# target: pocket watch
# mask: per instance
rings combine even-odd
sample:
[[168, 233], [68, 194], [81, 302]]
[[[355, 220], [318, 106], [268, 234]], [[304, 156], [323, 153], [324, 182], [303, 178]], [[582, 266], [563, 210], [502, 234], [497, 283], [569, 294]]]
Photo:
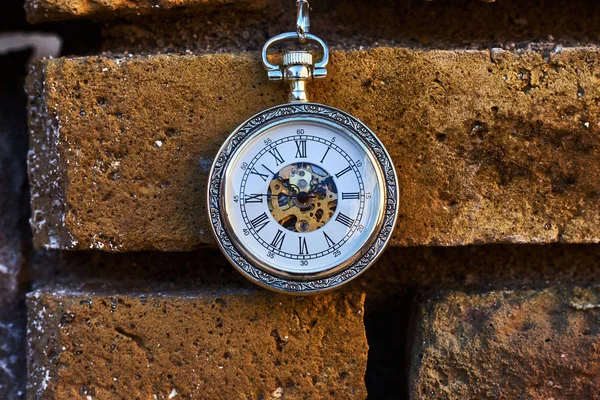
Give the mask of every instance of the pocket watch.
[[[283, 33], [268, 40], [262, 50], [262, 60], [270, 80], [290, 82], [290, 103], [276, 106], [258, 113], [240, 125], [227, 139], [218, 152], [210, 171], [207, 198], [209, 216], [214, 234], [221, 249], [233, 266], [254, 283], [275, 291], [293, 294], [304, 294], [327, 291], [338, 287], [355, 278], [373, 264], [389, 242], [398, 215], [398, 184], [393, 162], [380, 140], [368, 127], [356, 118], [333, 107], [307, 101], [306, 85], [311, 79], [326, 77], [329, 54], [328, 48], [322, 40], [309, 32], [308, 1], [297, 0], [297, 32]], [[319, 46], [321, 56], [319, 62], [313, 62], [313, 53], [306, 51], [290, 51], [284, 54], [281, 66], [268, 61], [269, 49], [274, 45], [291, 41]]]

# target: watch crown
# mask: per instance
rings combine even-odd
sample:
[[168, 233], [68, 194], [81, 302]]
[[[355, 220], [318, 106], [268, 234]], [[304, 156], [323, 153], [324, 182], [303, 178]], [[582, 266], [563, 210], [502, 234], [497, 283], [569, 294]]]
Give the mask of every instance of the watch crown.
[[312, 66], [313, 62], [312, 55], [310, 52], [304, 51], [293, 51], [284, 54], [283, 59], [283, 66], [296, 65], [303, 65]]

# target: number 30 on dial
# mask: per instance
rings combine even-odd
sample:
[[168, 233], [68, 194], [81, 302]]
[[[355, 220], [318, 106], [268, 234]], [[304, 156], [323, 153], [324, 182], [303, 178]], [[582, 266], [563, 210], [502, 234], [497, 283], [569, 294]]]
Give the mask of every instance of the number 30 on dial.
[[375, 261], [389, 240], [396, 219], [398, 196], [396, 175], [389, 156], [375, 135], [358, 120], [334, 108], [318, 104], [308, 103], [297, 105], [282, 105], [260, 113], [244, 123], [228, 138], [219, 152], [211, 170], [208, 195], [209, 213], [217, 240], [230, 262], [252, 281], [273, 290], [299, 294], [329, 290], [347, 282], [361, 273]]

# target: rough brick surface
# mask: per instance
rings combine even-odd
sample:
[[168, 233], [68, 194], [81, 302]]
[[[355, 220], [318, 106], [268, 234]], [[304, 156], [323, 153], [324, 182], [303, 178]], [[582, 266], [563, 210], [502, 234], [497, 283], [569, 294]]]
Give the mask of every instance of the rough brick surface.
[[[369, 345], [367, 373], [365, 379], [369, 395], [374, 398], [408, 398], [407, 379], [407, 331], [415, 293], [452, 289], [461, 290], [488, 290], [544, 284], [559, 285], [568, 282], [584, 284], [597, 280], [600, 275], [600, 246], [590, 244], [584, 245], [497, 245], [458, 247], [435, 247], [389, 248], [371, 269], [344, 289], [365, 292], [365, 328]], [[204, 285], [219, 285], [226, 281], [229, 288], [252, 289], [253, 285], [239, 274], [222, 256], [218, 249], [212, 248], [192, 252], [170, 253], [163, 252], [107, 253], [99, 251], [75, 251], [37, 252], [35, 277], [49, 275], [62, 286], [85, 283], [86, 291], [107, 291], [106, 282], [110, 279], [110, 289], [117, 292], [129, 291], [142, 292], [170, 292], [177, 290], [193, 291]], [[390, 315], [394, 315], [394, 323], [390, 323]]]
[[71, 399], [81, 396], [101, 399], [112, 398], [249, 398], [366, 398], [364, 380], [367, 346], [363, 323], [363, 294], [339, 293], [316, 297], [296, 298], [262, 292], [249, 292], [220, 290], [176, 293], [112, 295], [95, 292], [41, 290], [28, 295], [29, 323], [29, 379], [28, 398]]
[[204, 10], [224, 5], [250, 7], [263, 7], [266, 0], [138, 0], [134, 1], [128, 0], [27, 0], [25, 4], [28, 22], [36, 23], [79, 18], [111, 18], [127, 16], [134, 16], [153, 12], [160, 13], [164, 10], [174, 9], [187, 11], [197, 9]]
[[600, 289], [594, 289], [556, 287], [540, 290], [500, 291], [481, 294], [469, 294], [453, 292], [434, 297], [422, 305], [417, 323], [417, 334], [414, 343], [410, 381], [412, 398], [460, 399], [469, 398], [525, 398], [538, 399], [561, 398], [597, 399], [600, 392], [600, 332], [597, 327], [600, 316]]
[[[365, 306], [365, 328], [369, 345], [367, 373], [365, 379], [369, 395], [376, 399], [385, 398], [408, 398], [407, 379], [407, 331], [415, 293], [452, 289], [461, 290], [492, 290], [544, 284], [559, 285], [568, 282], [584, 284], [597, 280], [600, 275], [600, 246], [590, 244], [584, 245], [497, 245], [458, 247], [435, 247], [389, 248], [371, 269], [346, 288], [366, 293]], [[92, 290], [105, 290], [104, 284], [109, 278], [113, 287], [118, 283], [117, 291], [134, 290], [138, 292], [184, 290], [192, 291], [205, 284], [216, 285], [226, 282], [228, 286], [236, 285], [241, 288], [252, 289], [252, 285], [235, 270], [221, 255], [219, 249], [203, 249], [195, 252], [170, 253], [160, 252], [117, 253], [108, 254], [98, 251], [68, 252], [38, 252], [47, 258], [51, 253], [57, 257], [36, 262], [38, 268], [36, 276], [56, 270], [53, 279], [60, 281], [62, 285], [83, 282]], [[394, 314], [394, 324], [390, 323], [390, 314]]]
[[[380, 47], [369, 51], [333, 52], [330, 79], [313, 84], [312, 99], [349, 111], [372, 127], [387, 146], [397, 166], [401, 190], [400, 216], [393, 240], [396, 245], [460, 245], [472, 243], [496, 243], [597, 242], [600, 237], [598, 164], [598, 86], [599, 52], [591, 48], [558, 49], [550, 53], [490, 51], [417, 51]], [[211, 242], [204, 203], [207, 173], [213, 157], [226, 135], [248, 116], [282, 101], [282, 87], [267, 82], [255, 54], [244, 55], [156, 56], [129, 59], [87, 58], [49, 60], [36, 64], [29, 79], [31, 140], [30, 169], [35, 243], [38, 247], [124, 251], [147, 249], [189, 250]]]
[[[369, 394], [377, 398], [391, 398], [404, 399], [408, 398], [407, 382], [410, 335], [408, 331], [415, 304], [415, 294], [444, 290], [461, 290], [484, 291], [547, 285], [563, 285], [567, 283], [583, 285], [598, 281], [600, 274], [600, 246], [592, 244], [584, 245], [515, 245], [511, 244], [461, 247], [435, 247], [389, 248], [372, 268], [350, 285], [353, 289], [366, 292], [365, 323], [369, 345], [369, 355], [366, 380]], [[390, 314], [394, 314], [394, 324], [390, 324]], [[468, 398], [479, 399], [483, 396], [464, 396]], [[423, 396], [424, 400], [437, 396]]]
[[[501, 47], [506, 49], [541, 48], [551, 49], [557, 45], [576, 46], [599, 43], [600, 13], [596, 0], [565, 1], [561, 0], [544, 0], [543, 3], [518, 0], [503, 0], [492, 4], [471, 0], [441, 0], [428, 2], [424, 0], [350, 0], [342, 2], [335, 0], [311, 1], [311, 31], [325, 40], [330, 47], [345, 50], [376, 46], [399, 46], [438, 49], [488, 49], [492, 47]], [[113, 20], [103, 25], [102, 49], [114, 53], [121, 53], [224, 52], [259, 51], [267, 39], [279, 33], [293, 29], [295, 22], [294, 6], [287, 0], [267, 0], [267, 6], [261, 9], [233, 12], [224, 8], [208, 14], [165, 16], [150, 15], [134, 20]]]

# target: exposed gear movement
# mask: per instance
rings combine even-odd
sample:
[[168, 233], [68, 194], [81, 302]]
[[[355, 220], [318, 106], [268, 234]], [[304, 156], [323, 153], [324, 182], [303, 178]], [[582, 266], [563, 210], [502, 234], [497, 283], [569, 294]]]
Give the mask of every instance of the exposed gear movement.
[[282, 168], [269, 184], [268, 203], [272, 215], [279, 224], [289, 230], [296, 232], [308, 232], [316, 230], [322, 227], [331, 219], [335, 212], [338, 198], [337, 189], [332, 177], [324, 170], [313, 164], [307, 163], [295, 163]]

